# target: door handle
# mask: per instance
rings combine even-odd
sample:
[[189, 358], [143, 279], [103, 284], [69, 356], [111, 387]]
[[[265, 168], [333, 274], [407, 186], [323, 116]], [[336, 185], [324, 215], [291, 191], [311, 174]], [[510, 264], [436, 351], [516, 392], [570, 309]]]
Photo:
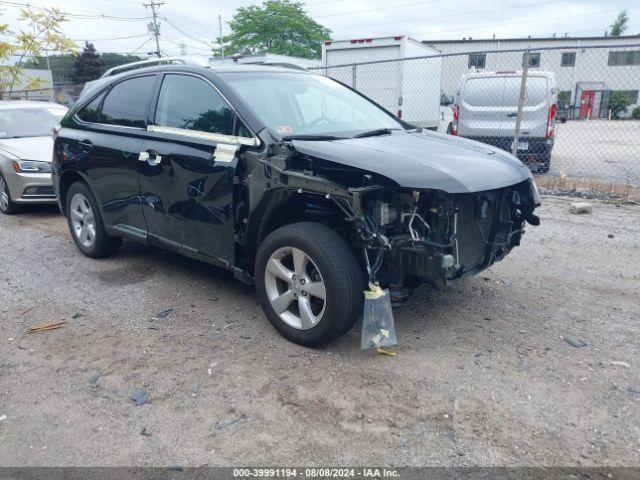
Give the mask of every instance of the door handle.
[[161, 163], [163, 157], [156, 152], [152, 150], [148, 150], [146, 151], [141, 151], [139, 154], [138, 160], [143, 162], [147, 162], [151, 166], [155, 166]]
[[87, 152], [93, 149], [93, 145], [91, 141], [87, 139], [80, 141], [78, 144], [82, 152]]
[[517, 112], [515, 113], [507, 113], [507, 115], [506, 116], [511, 118], [516, 117], [517, 117]]

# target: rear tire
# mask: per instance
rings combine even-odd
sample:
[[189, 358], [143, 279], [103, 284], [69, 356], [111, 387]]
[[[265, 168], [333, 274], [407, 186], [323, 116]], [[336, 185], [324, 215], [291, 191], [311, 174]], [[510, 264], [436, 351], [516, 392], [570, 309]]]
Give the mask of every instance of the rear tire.
[[[281, 227], [270, 234], [259, 247], [255, 264], [256, 291], [268, 319], [284, 337], [295, 343], [310, 347], [326, 344], [345, 333], [354, 325], [362, 310], [364, 281], [362, 270], [353, 253], [343, 239], [335, 232], [322, 224], [310, 222], [302, 222]], [[312, 313], [305, 316], [305, 311]]]
[[7, 182], [1, 172], [0, 174], [0, 212], [7, 215], [12, 215], [18, 213], [20, 210], [20, 206], [12, 201]]
[[122, 238], [110, 236], [106, 233], [99, 209], [92, 193], [86, 184], [82, 182], [76, 182], [68, 189], [66, 197], [66, 214], [71, 235], [79, 250], [85, 255], [92, 258], [99, 258], [111, 255], [119, 249], [122, 243]]

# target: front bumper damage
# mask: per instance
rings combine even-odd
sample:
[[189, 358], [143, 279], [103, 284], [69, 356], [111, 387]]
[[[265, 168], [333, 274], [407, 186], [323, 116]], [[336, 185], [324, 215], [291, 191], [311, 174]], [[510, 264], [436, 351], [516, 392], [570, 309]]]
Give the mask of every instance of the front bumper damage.
[[[323, 171], [324, 160], [301, 158], [294, 155], [273, 156], [265, 161], [265, 174], [269, 190], [283, 190], [307, 203], [307, 210], [322, 205], [326, 208], [333, 207], [345, 224], [351, 227], [346, 239], [360, 258], [370, 280], [390, 289], [393, 299], [397, 301], [404, 300], [419, 283], [428, 283], [436, 287], [452, 284], [465, 277], [480, 272], [507, 255], [512, 248], [519, 245], [525, 230], [525, 222], [536, 226], [540, 220], [533, 212], [540, 203], [540, 197], [532, 177], [513, 185], [485, 191], [452, 194], [439, 190], [403, 188], [378, 176], [362, 172], [347, 176], [344, 171], [333, 177], [330, 172], [334, 165]], [[337, 180], [347, 177], [360, 179], [361, 186], [350, 188]]]

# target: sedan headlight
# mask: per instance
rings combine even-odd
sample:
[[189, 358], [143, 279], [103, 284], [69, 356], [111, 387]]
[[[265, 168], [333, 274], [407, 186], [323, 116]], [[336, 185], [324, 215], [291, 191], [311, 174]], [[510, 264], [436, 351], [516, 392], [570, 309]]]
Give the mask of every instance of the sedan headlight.
[[18, 173], [52, 173], [52, 166], [50, 162], [41, 161], [25, 160], [13, 160], [13, 169]]

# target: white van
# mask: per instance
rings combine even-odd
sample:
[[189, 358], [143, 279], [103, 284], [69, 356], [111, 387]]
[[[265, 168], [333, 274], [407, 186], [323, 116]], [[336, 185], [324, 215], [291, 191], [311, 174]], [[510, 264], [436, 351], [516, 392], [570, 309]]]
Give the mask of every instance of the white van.
[[[499, 71], [466, 74], [461, 78], [456, 95], [456, 104], [454, 108], [454, 122], [450, 133], [490, 144], [508, 151], [512, 150], [522, 75], [522, 71]], [[552, 72], [529, 70], [526, 85], [526, 92], [521, 123], [521, 133], [518, 145], [518, 156], [538, 172], [547, 172], [550, 166], [551, 154], [554, 142], [557, 107], [557, 96], [555, 76]]]

